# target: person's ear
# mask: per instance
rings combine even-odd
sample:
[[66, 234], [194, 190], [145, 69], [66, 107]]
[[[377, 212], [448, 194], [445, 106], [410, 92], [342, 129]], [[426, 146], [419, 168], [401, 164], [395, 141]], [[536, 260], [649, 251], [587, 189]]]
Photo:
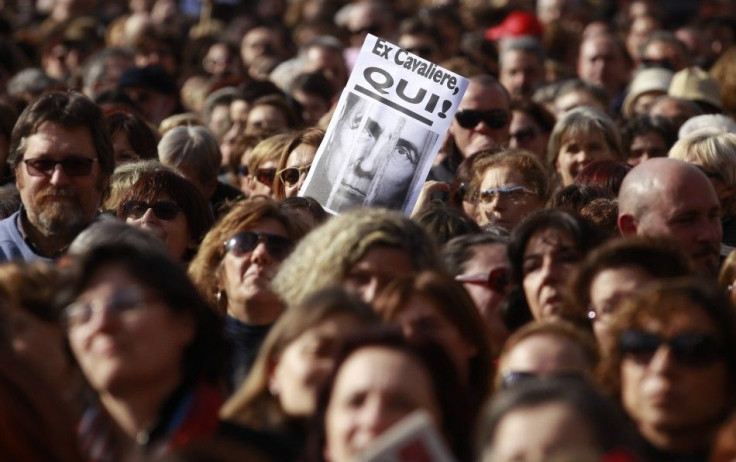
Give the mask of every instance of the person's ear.
[[629, 236], [636, 235], [638, 226], [638, 220], [633, 215], [629, 214], [621, 214], [617, 220], [617, 224], [619, 231], [622, 236]]

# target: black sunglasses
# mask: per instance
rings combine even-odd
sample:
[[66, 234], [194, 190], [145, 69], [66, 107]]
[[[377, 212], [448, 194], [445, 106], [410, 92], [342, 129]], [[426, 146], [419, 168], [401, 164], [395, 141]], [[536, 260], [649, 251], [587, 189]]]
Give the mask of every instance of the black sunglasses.
[[122, 206], [123, 214], [123, 218], [131, 217], [135, 219], [141, 219], [149, 209], [152, 209], [154, 214], [158, 219], [168, 221], [173, 220], [181, 210], [179, 206], [175, 203], [170, 201], [158, 201], [150, 204], [142, 201], [125, 201]]
[[256, 180], [263, 184], [268, 186], [272, 186], [276, 175], [276, 168], [260, 168], [256, 170], [255, 175]]
[[455, 277], [456, 280], [461, 282], [486, 286], [494, 291], [502, 293], [506, 291], [510, 282], [510, 276], [508, 268], [496, 268], [485, 274], [459, 275]]
[[91, 171], [93, 163], [98, 162], [98, 159], [85, 157], [71, 156], [61, 160], [57, 160], [50, 158], [42, 158], [24, 159], [23, 161], [26, 165], [28, 174], [32, 176], [52, 176], [57, 164], [60, 165], [67, 176], [74, 177], [79, 177], [89, 175]]
[[239, 257], [251, 252], [257, 247], [259, 243], [263, 242], [269, 254], [278, 260], [282, 260], [290, 253], [294, 246], [294, 242], [290, 238], [272, 234], [247, 231], [242, 231], [233, 236], [225, 242], [225, 250]]
[[713, 364], [722, 358], [724, 354], [724, 347], [716, 338], [711, 335], [699, 333], [685, 333], [669, 338], [663, 338], [658, 335], [643, 330], [634, 329], [623, 332], [619, 337], [619, 349], [622, 354], [631, 357], [636, 361], [643, 364], [648, 363], [663, 344], [668, 346], [675, 359], [679, 364], [690, 367], [705, 367]]
[[477, 126], [482, 121], [489, 127], [492, 129], [501, 129], [509, 123], [510, 117], [508, 111], [501, 109], [494, 109], [486, 111], [465, 109], [457, 111], [455, 118], [460, 126], [466, 129], [471, 129]]
[[282, 182], [287, 186], [292, 187], [298, 183], [302, 175], [308, 173], [311, 167], [311, 164], [299, 167], [292, 167], [286, 168], [282, 170], [277, 173]]

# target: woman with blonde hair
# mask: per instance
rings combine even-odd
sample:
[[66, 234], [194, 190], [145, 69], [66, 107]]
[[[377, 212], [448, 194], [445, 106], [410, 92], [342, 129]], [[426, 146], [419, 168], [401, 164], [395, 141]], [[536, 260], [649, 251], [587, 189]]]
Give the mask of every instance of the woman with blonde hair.
[[289, 213], [280, 209], [277, 203], [269, 198], [260, 196], [237, 202], [208, 233], [203, 240], [198, 253], [190, 264], [189, 273], [196, 286], [212, 307], [224, 317], [226, 334], [234, 344], [234, 365], [236, 382], [242, 378], [254, 359], [260, 343], [283, 310], [283, 303], [270, 288], [270, 283], [283, 259], [290, 253], [296, 243], [306, 232], [304, 225]]
[[240, 163], [241, 167], [240, 184], [240, 188], [242, 192], [248, 196], [261, 195], [274, 196], [274, 192], [273, 188], [278, 168], [278, 164], [281, 154], [289, 142], [291, 135], [287, 133], [279, 133], [266, 138], [259, 142], [255, 146], [249, 154], [242, 157]]
[[330, 219], [307, 235], [284, 262], [271, 285], [288, 306], [298, 304], [314, 291], [337, 283], [360, 295], [364, 300], [370, 303], [385, 285], [396, 277], [410, 274], [425, 269], [442, 269], [442, 264], [432, 239], [421, 226], [401, 213], [379, 208], [367, 208], [348, 212]]

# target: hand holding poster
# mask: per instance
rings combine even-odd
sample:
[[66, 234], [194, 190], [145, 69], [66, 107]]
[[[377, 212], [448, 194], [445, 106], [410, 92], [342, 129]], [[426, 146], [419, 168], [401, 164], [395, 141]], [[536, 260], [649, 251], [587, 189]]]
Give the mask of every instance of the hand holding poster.
[[318, 150], [300, 195], [313, 197], [329, 211], [335, 213], [357, 207], [371, 205], [388, 207], [410, 213], [468, 84], [468, 80], [427, 61], [373, 35], [368, 34], [347, 85], [341, 96], [323, 142]]

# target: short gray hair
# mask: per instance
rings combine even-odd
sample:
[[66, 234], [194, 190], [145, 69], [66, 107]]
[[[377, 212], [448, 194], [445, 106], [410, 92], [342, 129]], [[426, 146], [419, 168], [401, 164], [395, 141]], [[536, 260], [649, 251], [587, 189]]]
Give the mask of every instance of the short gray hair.
[[208, 184], [217, 179], [222, 159], [221, 153], [216, 138], [205, 126], [180, 126], [172, 129], [163, 136], [158, 145], [159, 160], [164, 164], [181, 170], [186, 169], [196, 172], [199, 180], [202, 184]]

